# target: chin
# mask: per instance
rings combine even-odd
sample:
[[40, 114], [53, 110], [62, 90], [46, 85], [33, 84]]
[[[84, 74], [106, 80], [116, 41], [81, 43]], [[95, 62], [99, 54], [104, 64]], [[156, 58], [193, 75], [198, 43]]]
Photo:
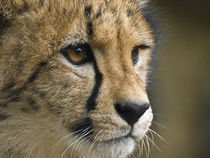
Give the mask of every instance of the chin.
[[106, 141], [100, 142], [95, 143], [92, 147], [90, 155], [91, 158], [125, 158], [133, 152], [135, 147], [135, 142], [134, 138], [126, 136], [127, 137], [118, 138]]

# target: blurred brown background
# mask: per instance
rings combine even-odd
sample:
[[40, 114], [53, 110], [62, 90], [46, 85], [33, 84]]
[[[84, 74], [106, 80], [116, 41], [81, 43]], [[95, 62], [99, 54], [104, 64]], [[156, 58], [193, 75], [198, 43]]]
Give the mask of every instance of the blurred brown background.
[[155, 2], [160, 13], [160, 17], [164, 20], [165, 24], [163, 29], [166, 33], [166, 38], [156, 58], [154, 69], [154, 73], [152, 77], [152, 102], [155, 115], [154, 123], [152, 128], [167, 140], [170, 144], [166, 144], [155, 136], [155, 144], [161, 149], [160, 153], [154, 146], [151, 152], [150, 158], [210, 158], [210, 0], [159, 0]]

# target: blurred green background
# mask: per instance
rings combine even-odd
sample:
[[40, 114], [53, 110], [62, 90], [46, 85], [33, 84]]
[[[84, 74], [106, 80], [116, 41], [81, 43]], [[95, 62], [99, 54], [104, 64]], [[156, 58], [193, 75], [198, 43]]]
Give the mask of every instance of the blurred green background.
[[151, 92], [151, 96], [155, 117], [152, 128], [167, 140], [170, 144], [166, 144], [155, 136], [155, 144], [160, 148], [161, 152], [159, 152], [154, 146], [151, 152], [150, 158], [210, 158], [210, 0], [159, 0], [155, 2], [160, 14], [160, 18], [165, 22], [163, 29], [165, 31], [166, 37], [157, 55], [152, 77]]

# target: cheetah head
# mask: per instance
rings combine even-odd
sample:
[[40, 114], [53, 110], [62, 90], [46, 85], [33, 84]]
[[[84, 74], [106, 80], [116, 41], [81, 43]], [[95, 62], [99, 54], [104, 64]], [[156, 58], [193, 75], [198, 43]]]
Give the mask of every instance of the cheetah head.
[[[84, 157], [101, 157], [124, 158], [133, 152], [136, 145], [146, 134], [151, 124], [153, 117], [152, 111], [146, 91], [148, 70], [151, 54], [155, 46], [153, 31], [145, 16], [144, 9], [147, 5], [145, 0], [89, 0], [85, 1], [81, 0], [38, 0], [34, 1], [26, 0], [3, 1], [0, 12], [4, 18], [5, 29], [4, 27], [0, 38], [0, 61], [1, 65], [0, 76], [1, 99], [0, 106], [8, 108], [7, 112], [15, 115], [17, 119], [21, 117], [23, 121], [29, 119], [33, 122], [39, 119], [39, 126], [34, 123], [33, 130], [42, 132], [42, 130], [57, 136], [59, 141], [56, 141], [59, 146], [66, 145], [61, 155], [65, 157], [68, 151]], [[29, 134], [33, 135], [33, 131]]]

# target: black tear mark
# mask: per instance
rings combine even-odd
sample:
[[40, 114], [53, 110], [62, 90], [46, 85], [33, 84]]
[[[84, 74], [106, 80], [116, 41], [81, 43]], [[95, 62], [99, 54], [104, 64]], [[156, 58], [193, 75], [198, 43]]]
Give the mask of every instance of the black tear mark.
[[87, 24], [87, 33], [90, 38], [93, 34], [93, 26], [92, 22], [89, 21]]
[[87, 110], [90, 111], [95, 109], [96, 103], [96, 99], [98, 95], [99, 91], [100, 88], [102, 83], [103, 77], [97, 66], [96, 60], [94, 58], [93, 62], [95, 74], [95, 84], [91, 94], [87, 101], [86, 106]]
[[85, 9], [85, 17], [90, 17], [91, 12], [92, 8], [92, 6], [90, 5], [88, 6], [86, 6]]
[[4, 113], [0, 113], [0, 120], [5, 120], [10, 116]]
[[93, 134], [93, 127], [91, 119], [87, 117], [88, 118], [85, 118], [79, 122], [72, 128], [71, 128], [74, 133], [79, 136], [83, 138], [83, 139], [86, 138], [90, 138]]

